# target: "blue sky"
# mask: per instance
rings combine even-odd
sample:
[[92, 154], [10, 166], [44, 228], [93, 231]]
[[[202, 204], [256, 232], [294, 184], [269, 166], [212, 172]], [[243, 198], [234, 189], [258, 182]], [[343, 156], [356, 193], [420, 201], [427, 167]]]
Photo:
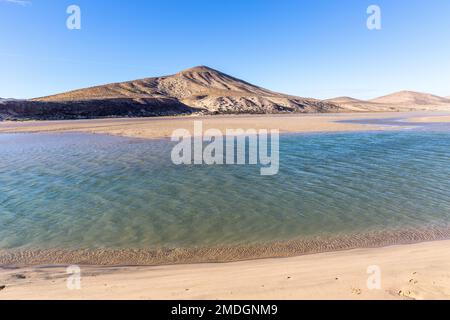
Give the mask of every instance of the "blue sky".
[[[273, 90], [307, 97], [324, 98], [347, 95], [359, 98], [369, 98], [405, 89], [428, 92], [446, 96], [450, 95], [450, 0], [309, 0], [213, 0], [32, 0], [28, 1], [0, 0], [0, 97], [31, 98], [94, 85], [175, 73], [183, 69], [198, 65], [207, 65], [242, 79]], [[372, 4], [379, 5], [382, 11], [382, 29], [374, 31], [366, 29], [367, 7]], [[82, 30], [66, 29], [67, 7], [75, 3], [81, 8]]]

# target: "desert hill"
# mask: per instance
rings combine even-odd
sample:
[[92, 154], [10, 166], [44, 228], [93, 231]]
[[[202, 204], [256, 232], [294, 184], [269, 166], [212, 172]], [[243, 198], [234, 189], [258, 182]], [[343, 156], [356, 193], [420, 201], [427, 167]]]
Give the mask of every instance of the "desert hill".
[[320, 100], [283, 94], [260, 87], [205, 66], [199, 66], [171, 75], [96, 86], [29, 100], [0, 99], [0, 120], [5, 119], [70, 119], [112, 117], [141, 117], [198, 114], [251, 114], [353, 112], [404, 111], [419, 110], [450, 110], [450, 99], [419, 92], [404, 91], [367, 101], [346, 97], [342, 97], [326, 100]]
[[205, 66], [200, 66], [185, 70], [173, 75], [109, 84], [18, 102], [11, 102], [3, 105], [0, 109], [0, 118], [8, 119], [12, 118], [41, 119], [73, 119], [79, 118], [139, 116], [157, 116], [199, 113], [204, 114], [235, 114], [244, 113], [251, 114], [286, 113], [342, 112], [344, 109], [332, 103], [314, 99], [298, 97], [274, 92], [257, 86]]
[[291, 96], [273, 92], [246, 82], [205, 66], [201, 66], [185, 70], [174, 75], [111, 84], [73, 91], [52, 96], [37, 99], [33, 101], [50, 102], [96, 100], [125, 99], [130, 99], [139, 103], [144, 99], [171, 99], [196, 110], [207, 113], [266, 113], [289, 112], [338, 112], [340, 108], [335, 105], [317, 100]]
[[450, 103], [450, 101], [446, 98], [426, 93], [415, 92], [411, 91], [402, 91], [374, 99], [369, 101], [374, 103], [391, 104], [395, 104], [402, 105], [400, 104], [419, 105], [433, 105], [446, 104]]
[[338, 105], [347, 110], [360, 111], [371, 111], [375, 112], [384, 111], [410, 111], [433, 110], [450, 110], [450, 99], [426, 93], [410, 91], [402, 91], [369, 100], [360, 100], [348, 97], [342, 97], [325, 100]]

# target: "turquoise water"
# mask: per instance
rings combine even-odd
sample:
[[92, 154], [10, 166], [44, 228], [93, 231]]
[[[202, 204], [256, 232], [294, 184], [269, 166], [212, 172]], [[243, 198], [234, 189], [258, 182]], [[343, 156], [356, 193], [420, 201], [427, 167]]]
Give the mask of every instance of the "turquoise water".
[[154, 141], [85, 134], [0, 134], [0, 249], [35, 248], [150, 248], [203, 247], [254, 244], [265, 242], [347, 235], [358, 236], [377, 231], [390, 232], [428, 228], [449, 228], [450, 222], [450, 132], [401, 131], [302, 135], [285, 135], [281, 137], [279, 175], [262, 177], [258, 166], [174, 166], [170, 159], [171, 143], [167, 141]]

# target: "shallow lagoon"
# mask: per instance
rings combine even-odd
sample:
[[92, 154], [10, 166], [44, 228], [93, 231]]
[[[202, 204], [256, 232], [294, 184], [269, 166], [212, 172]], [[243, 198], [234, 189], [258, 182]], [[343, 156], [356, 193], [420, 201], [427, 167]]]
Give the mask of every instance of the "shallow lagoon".
[[0, 249], [29, 248], [147, 248], [206, 247], [254, 244], [275, 241], [346, 236], [350, 239], [373, 232], [396, 232], [404, 230], [443, 229], [448, 228], [450, 217], [450, 132], [401, 131], [302, 135], [282, 135], [280, 143], [280, 173], [275, 176], [261, 176], [258, 166], [217, 165], [209, 166], [176, 166], [171, 163], [170, 154], [173, 143], [165, 140], [145, 140], [86, 134], [26, 134], [0, 135]]

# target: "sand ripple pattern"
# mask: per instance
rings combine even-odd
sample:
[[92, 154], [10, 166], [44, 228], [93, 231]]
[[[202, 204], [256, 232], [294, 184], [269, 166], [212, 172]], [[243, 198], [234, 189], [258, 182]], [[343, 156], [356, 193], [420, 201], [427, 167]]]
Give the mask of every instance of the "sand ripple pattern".
[[408, 230], [394, 232], [376, 232], [369, 234], [349, 235], [331, 238], [323, 238], [295, 240], [243, 246], [239, 246], [200, 248], [180, 248], [151, 250], [143, 249], [80, 249], [74, 250], [56, 249], [0, 250], [0, 265], [18, 267], [22, 266], [67, 265], [124, 266], [143, 266], [198, 263], [216, 263], [268, 258], [290, 257], [308, 254], [360, 248], [369, 248], [403, 244], [408, 244], [428, 241], [450, 239], [450, 229], [436, 229]]

